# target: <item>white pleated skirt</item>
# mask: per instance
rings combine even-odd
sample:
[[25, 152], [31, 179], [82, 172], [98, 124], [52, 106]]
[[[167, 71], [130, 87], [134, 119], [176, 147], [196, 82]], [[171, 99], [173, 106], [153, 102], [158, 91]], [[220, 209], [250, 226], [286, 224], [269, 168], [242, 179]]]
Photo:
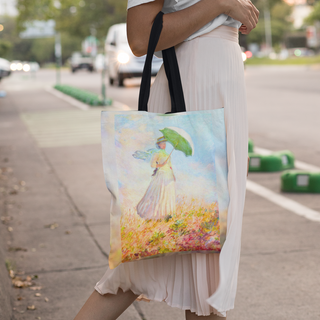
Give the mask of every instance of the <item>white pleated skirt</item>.
[[[113, 269], [108, 269], [94, 288], [101, 294], [116, 294], [120, 287], [124, 292], [129, 290], [142, 297], [156, 301], [165, 301], [168, 305], [193, 312], [200, 316], [206, 316], [212, 313], [225, 317], [228, 310], [233, 309], [236, 292], [241, 239], [242, 218], [245, 198], [248, 148], [247, 105], [244, 78], [244, 68], [241, 51], [238, 41], [238, 29], [222, 25], [210, 32], [176, 46], [176, 51], [185, 98], [187, 111], [203, 110], [225, 108], [225, 120], [227, 135], [228, 173], [228, 186], [230, 197], [227, 222], [227, 236], [221, 253], [193, 253], [182, 255], [175, 255], [124, 263]], [[149, 112], [164, 113], [170, 111], [171, 103], [167, 81], [163, 65], [151, 88], [149, 103]]]

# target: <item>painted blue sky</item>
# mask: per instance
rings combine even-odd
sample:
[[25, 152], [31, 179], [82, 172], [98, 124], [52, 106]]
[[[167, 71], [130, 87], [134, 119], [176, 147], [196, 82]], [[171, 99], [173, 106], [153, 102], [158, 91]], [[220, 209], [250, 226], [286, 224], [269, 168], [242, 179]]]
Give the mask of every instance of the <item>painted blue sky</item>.
[[[209, 204], [218, 199], [216, 175], [227, 175], [225, 135], [223, 113], [207, 111], [169, 115], [165, 116], [153, 113], [132, 112], [115, 115], [115, 129], [116, 157], [120, 196], [126, 199], [127, 206], [134, 206], [142, 197], [150, 182], [153, 169], [148, 162], [134, 158], [132, 154], [137, 150], [146, 151], [155, 147], [156, 140], [163, 135], [159, 130], [168, 127], [177, 127], [183, 129], [191, 136], [194, 146], [194, 155], [187, 157], [180, 151], [174, 150], [171, 157], [173, 171], [176, 177], [176, 194], [186, 195], [191, 198], [201, 199]], [[173, 148], [171, 144], [167, 143], [166, 151], [170, 153]]]

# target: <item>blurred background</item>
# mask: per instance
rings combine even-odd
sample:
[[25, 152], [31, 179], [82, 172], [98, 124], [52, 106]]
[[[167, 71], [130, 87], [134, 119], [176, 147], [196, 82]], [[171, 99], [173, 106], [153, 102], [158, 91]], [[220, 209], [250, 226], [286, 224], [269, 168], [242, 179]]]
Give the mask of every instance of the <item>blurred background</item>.
[[[105, 185], [101, 161], [100, 116], [103, 110], [137, 110], [140, 81], [145, 57], [134, 57], [127, 43], [126, 28], [126, 0], [0, 0], [0, 295], [0, 319], [73, 319], [107, 268], [109, 251], [109, 219], [110, 195]], [[242, 246], [237, 295], [235, 309], [228, 313], [228, 320], [253, 319], [299, 320], [307, 318], [320, 319], [320, 257], [319, 252], [320, 226], [320, 0], [252, 0], [260, 12], [259, 22], [249, 35], [239, 35], [244, 67], [248, 106], [249, 140], [248, 149], [250, 158], [242, 236]], [[119, 319], [132, 320], [184, 319], [184, 312], [163, 302], [134, 302]], [[162, 60], [154, 55], [152, 67], [153, 80], [162, 64]]]
[[[95, 60], [100, 60], [99, 56], [105, 53], [104, 46], [108, 30], [113, 24], [126, 23], [126, 1], [122, 0], [112, 1], [61, 1], [27, 1], [1, 0], [0, 37], [0, 57], [12, 61], [25, 61], [36, 62], [43, 68], [53, 67], [56, 62], [55, 49], [55, 34], [60, 32], [61, 54], [61, 66], [70, 67], [70, 58], [75, 51], [91, 57]], [[248, 53], [247, 57], [251, 59], [247, 64], [273, 63], [269, 60], [288, 60], [292, 63], [309, 63], [317, 61], [320, 45], [319, 35], [320, 3], [315, 0], [257, 0], [253, 2], [260, 11], [259, 25], [247, 36], [240, 34], [240, 43]], [[304, 58], [296, 61], [290, 60], [296, 57]]]

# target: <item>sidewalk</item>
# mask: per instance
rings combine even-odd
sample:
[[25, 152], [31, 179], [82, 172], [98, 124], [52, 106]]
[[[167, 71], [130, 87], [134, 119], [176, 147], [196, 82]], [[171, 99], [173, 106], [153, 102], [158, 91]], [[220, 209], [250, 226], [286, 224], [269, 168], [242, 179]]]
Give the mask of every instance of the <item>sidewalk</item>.
[[[1, 101], [0, 117], [1, 173], [0, 187], [2, 192], [1, 213], [2, 220], [1, 235], [4, 253], [0, 258], [8, 261], [14, 273], [14, 280], [17, 286], [27, 286], [22, 288], [11, 287], [7, 272], [2, 264], [0, 274], [2, 283], [7, 283], [6, 292], [9, 288], [13, 307], [14, 319], [72, 319], [92, 292], [95, 284], [103, 275], [107, 267], [107, 258], [109, 250], [109, 228], [108, 211], [110, 198], [104, 182], [101, 159], [100, 142], [79, 145], [79, 137], [70, 141], [68, 146], [57, 146], [64, 143], [58, 132], [45, 141], [55, 141], [54, 147], [39, 148], [37, 144], [41, 141], [41, 124], [48, 115], [66, 115], [64, 123], [70, 123], [76, 114], [82, 115], [85, 111], [78, 110], [49, 94], [40, 91], [31, 93], [19, 92], [13, 95], [9, 93], [7, 99]], [[136, 302], [119, 319], [136, 320], [142, 319], [141, 303]], [[163, 303], [155, 306], [145, 302], [145, 313], [151, 316], [156, 308], [158, 315], [157, 319], [163, 318], [165, 311], [170, 308]], [[0, 300], [1, 307], [6, 306], [0, 320], [11, 319], [11, 307], [4, 291], [0, 296], [6, 303]], [[26, 128], [26, 123], [23, 119], [24, 112], [31, 108], [33, 117]], [[172, 318], [183, 319], [183, 311], [177, 309]], [[64, 131], [62, 121], [56, 123], [57, 129]], [[27, 129], [40, 138], [36, 142], [31, 136]], [[92, 110], [98, 118], [101, 110]], [[28, 100], [29, 106], [24, 103]]]
[[[94, 283], [96, 274], [102, 273], [107, 263], [105, 257], [97, 247], [92, 237], [88, 232], [86, 225], [50, 164], [28, 133], [24, 124], [20, 119], [15, 101], [11, 100], [9, 96], [1, 110], [1, 119], [8, 124], [5, 135], [1, 135], [2, 155], [1, 160], [5, 170], [3, 175], [8, 177], [5, 195], [6, 216], [8, 220], [7, 226], [11, 232], [6, 234], [6, 256], [17, 275], [24, 279], [28, 276], [33, 277], [31, 288], [38, 287], [39, 290], [30, 290], [29, 286], [21, 289], [12, 288], [11, 292], [15, 318], [24, 319], [30, 313], [35, 317], [42, 317], [46, 319], [73, 318], [75, 311], [85, 299], [84, 293], [90, 291], [89, 282], [82, 280], [89, 279]], [[26, 310], [30, 307], [35, 306], [35, 310]], [[36, 297], [37, 292], [42, 296]], [[51, 103], [57, 102], [52, 99]], [[46, 105], [48, 107], [48, 99]]]
[[[40, 88], [30, 88], [20, 91], [8, 91], [7, 97], [0, 100], [0, 212], [2, 222], [0, 226], [0, 320], [16, 319], [72, 320], [91, 293], [95, 284], [103, 275], [107, 267], [107, 258], [109, 251], [109, 211], [110, 197], [103, 178], [100, 143], [96, 133], [100, 131], [99, 109], [84, 111], [77, 109]], [[235, 309], [228, 314], [228, 320], [266, 320], [270, 319], [297, 320], [320, 317], [319, 267], [320, 261], [318, 245], [320, 241], [319, 225], [283, 209], [251, 192], [247, 192], [243, 229], [241, 260]], [[184, 320], [184, 311], [156, 302], [136, 302], [119, 318], [123, 320]], [[248, 177], [267, 184], [272, 175], [249, 175]], [[13, 287], [3, 260], [6, 260], [15, 284], [23, 288]], [[319, 202], [316, 195], [313, 200], [319, 210]]]

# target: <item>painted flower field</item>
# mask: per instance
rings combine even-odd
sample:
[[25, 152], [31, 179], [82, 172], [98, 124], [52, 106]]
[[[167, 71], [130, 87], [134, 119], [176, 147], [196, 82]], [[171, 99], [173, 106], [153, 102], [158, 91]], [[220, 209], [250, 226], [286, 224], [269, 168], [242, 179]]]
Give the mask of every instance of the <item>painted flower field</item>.
[[135, 209], [131, 209], [122, 214], [121, 221], [121, 234], [122, 262], [126, 262], [168, 253], [173, 252], [196, 251], [209, 251], [220, 252], [221, 249], [219, 240], [220, 236], [219, 213], [217, 203], [213, 203], [210, 205], [205, 205], [195, 199], [188, 201], [184, 198], [180, 198], [177, 202], [175, 214], [167, 216], [160, 220], [144, 220], [136, 213]]

